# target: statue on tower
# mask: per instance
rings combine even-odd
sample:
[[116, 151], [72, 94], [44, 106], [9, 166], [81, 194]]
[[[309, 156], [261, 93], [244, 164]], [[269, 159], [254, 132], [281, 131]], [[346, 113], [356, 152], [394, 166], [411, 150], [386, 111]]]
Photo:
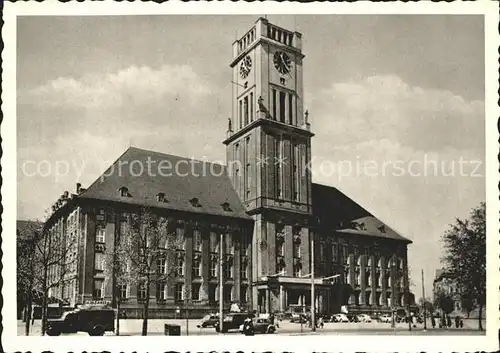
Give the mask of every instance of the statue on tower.
[[232, 129], [232, 123], [231, 118], [228, 118], [228, 130], [226, 131], [230, 132], [234, 131]]
[[308, 124], [309, 123], [308, 120], [309, 113], [308, 110], [306, 110], [304, 116], [305, 114], [305, 124]]
[[259, 111], [263, 111], [264, 110], [263, 103], [264, 100], [263, 100], [262, 96], [259, 96], [257, 103], [258, 102]]

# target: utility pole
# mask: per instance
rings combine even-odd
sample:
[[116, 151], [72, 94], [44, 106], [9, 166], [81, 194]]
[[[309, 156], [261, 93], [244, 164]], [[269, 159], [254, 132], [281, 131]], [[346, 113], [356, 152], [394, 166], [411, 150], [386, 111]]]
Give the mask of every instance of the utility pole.
[[427, 329], [426, 320], [426, 303], [425, 294], [424, 277], [424, 271], [422, 268], [421, 272], [422, 280], [422, 288], [423, 306], [423, 310], [424, 318], [423, 316], [424, 326], [424, 331], [428, 330]]
[[311, 267], [310, 271], [311, 275], [311, 321], [312, 331], [314, 332], [316, 331], [315, 320], [315, 287], [314, 266], [314, 236], [314, 232], [311, 232], [311, 252], [310, 250], [311, 258], [311, 262], [310, 260]]
[[223, 259], [222, 252], [223, 238], [223, 234], [221, 231], [220, 235], [219, 246], [219, 324], [220, 332], [224, 331], [223, 330]]

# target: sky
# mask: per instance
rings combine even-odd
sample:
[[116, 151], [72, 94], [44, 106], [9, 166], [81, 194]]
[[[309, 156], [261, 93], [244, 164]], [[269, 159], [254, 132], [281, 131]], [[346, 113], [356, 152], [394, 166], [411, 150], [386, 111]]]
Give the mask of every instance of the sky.
[[[284, 16], [267, 16], [270, 22], [303, 33], [304, 69], [304, 99], [312, 130], [313, 181], [336, 187], [414, 243], [409, 246], [409, 263], [416, 296], [421, 297], [420, 270], [424, 270], [427, 297], [431, 295], [433, 277], [442, 257], [441, 236], [456, 217], [467, 217], [471, 208], [485, 200], [484, 28], [481, 16], [402, 15]], [[130, 146], [201, 159], [225, 162], [225, 148], [222, 143], [231, 111], [231, 43], [250, 28], [258, 16], [176, 16], [57, 17], [20, 17], [17, 28], [17, 142], [18, 219], [43, 219], [46, 211], [65, 189], [74, 192], [76, 181], [86, 187]], [[365, 170], [367, 163], [376, 167]]]

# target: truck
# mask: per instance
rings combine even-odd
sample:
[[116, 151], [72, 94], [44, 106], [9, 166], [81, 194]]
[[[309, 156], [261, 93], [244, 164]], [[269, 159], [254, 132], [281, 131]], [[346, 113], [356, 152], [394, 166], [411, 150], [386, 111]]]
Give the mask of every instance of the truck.
[[115, 318], [115, 312], [112, 308], [90, 307], [82, 307], [69, 311], [65, 312], [59, 319], [49, 319], [47, 325], [47, 334], [50, 336], [57, 336], [63, 333], [70, 333], [85, 332], [92, 336], [101, 336], [108, 331], [114, 332]]

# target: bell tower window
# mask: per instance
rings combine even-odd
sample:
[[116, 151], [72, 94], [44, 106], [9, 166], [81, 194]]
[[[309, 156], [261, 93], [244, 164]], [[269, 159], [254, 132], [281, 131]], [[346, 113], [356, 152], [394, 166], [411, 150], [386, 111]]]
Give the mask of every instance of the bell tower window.
[[276, 110], [277, 104], [276, 89], [273, 88], [272, 91], [272, 119], [275, 120], [276, 120]]
[[281, 149], [282, 143], [281, 139], [278, 135], [275, 139], [275, 158], [274, 162], [275, 166], [275, 176], [276, 192], [276, 196], [277, 198], [281, 198], [282, 194], [282, 169], [281, 165], [282, 159], [282, 153]]
[[250, 95], [250, 122], [253, 122], [254, 118], [254, 103], [253, 92], [251, 92]]
[[240, 99], [239, 104], [239, 125], [238, 127], [240, 130], [243, 126], [243, 111], [242, 102]]
[[249, 121], [249, 107], [248, 96], [246, 96], [243, 101], [244, 120], [244, 126], [248, 125]]
[[279, 95], [279, 110], [280, 122], [285, 123], [285, 117], [286, 109], [285, 111], [286, 97], [286, 93], [284, 92], [280, 92]]

